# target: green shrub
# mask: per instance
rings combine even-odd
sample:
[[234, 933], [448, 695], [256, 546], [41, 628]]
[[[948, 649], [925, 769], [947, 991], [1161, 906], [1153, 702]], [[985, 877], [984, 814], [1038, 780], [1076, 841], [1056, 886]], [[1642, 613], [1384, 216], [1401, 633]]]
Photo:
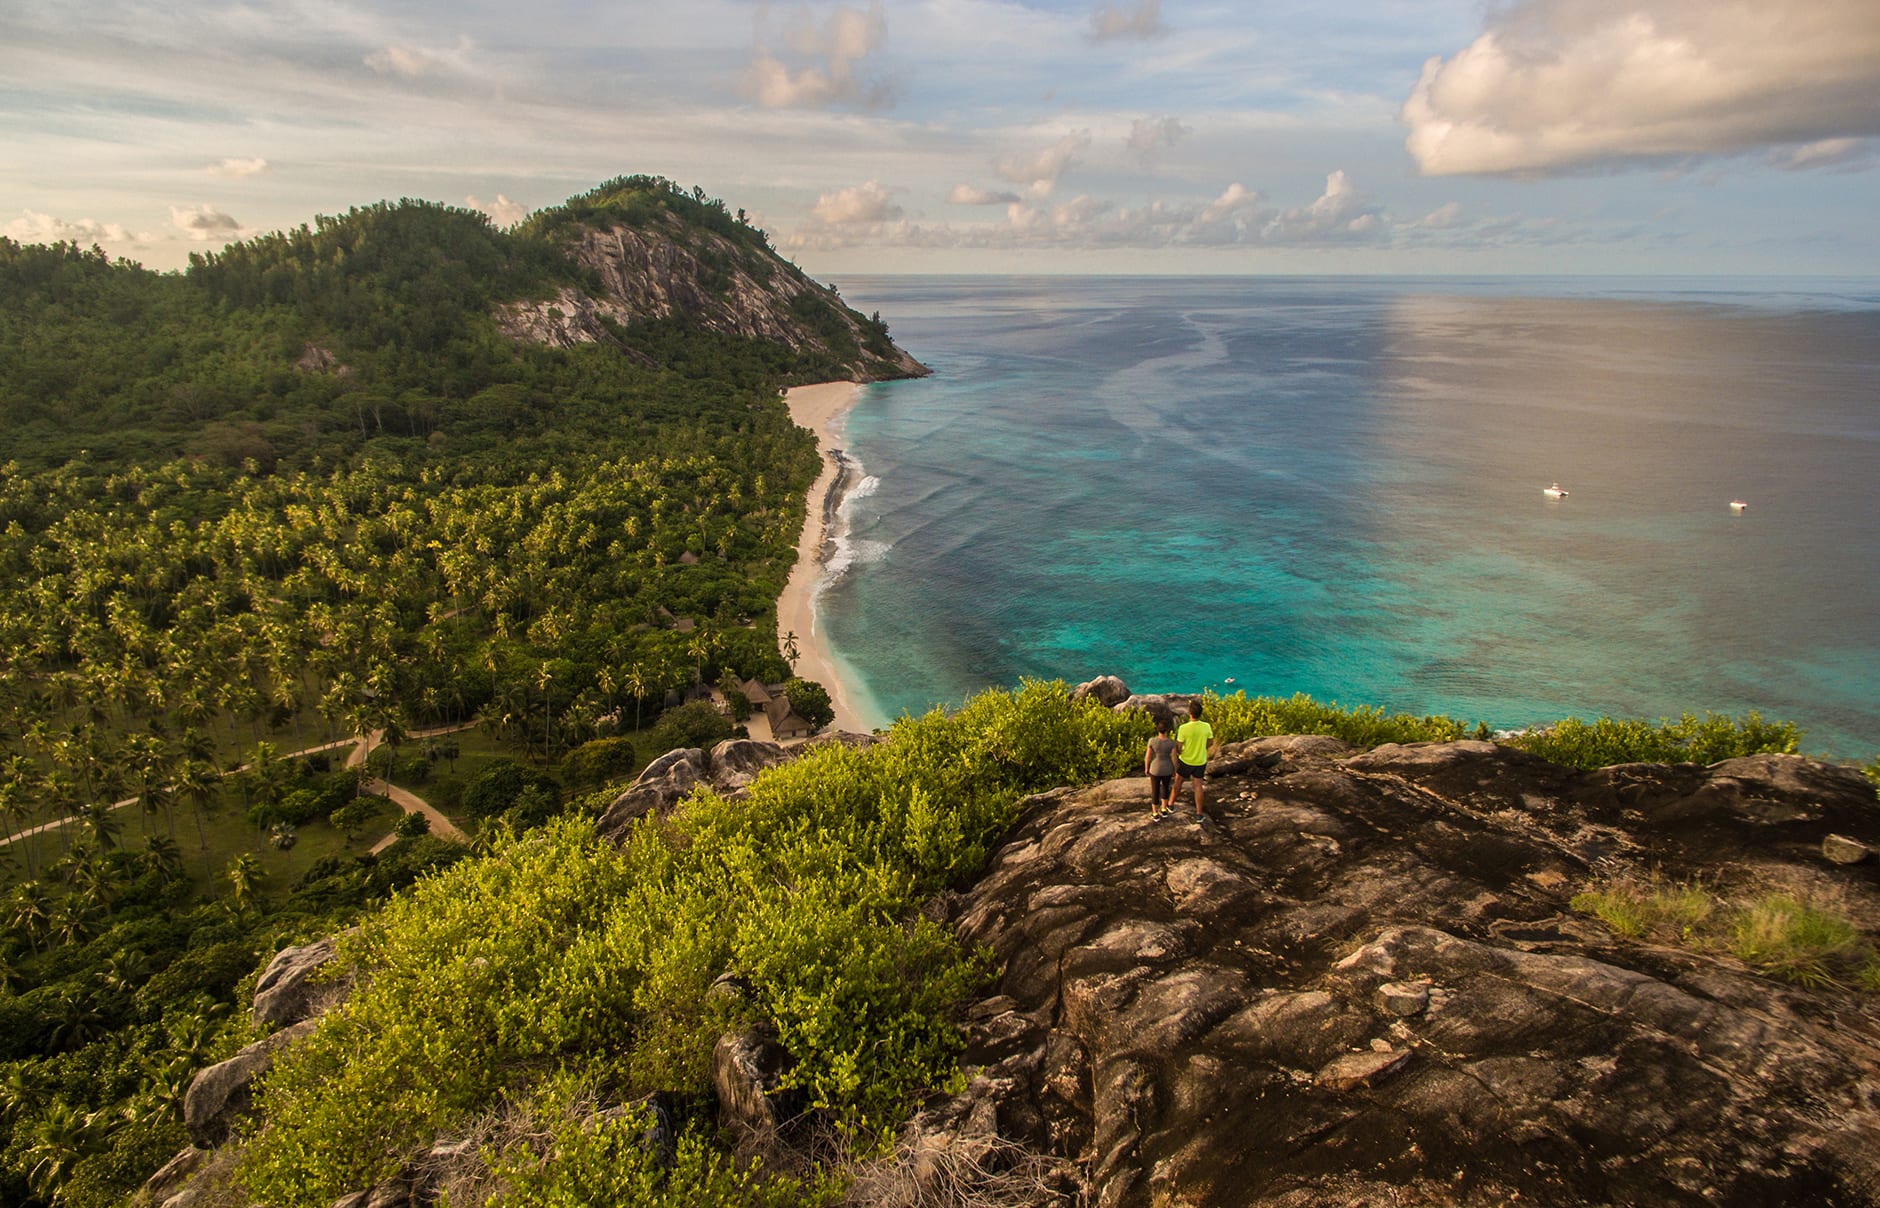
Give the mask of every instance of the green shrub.
[[[551, 1076], [525, 1106], [526, 1126], [505, 1131], [527, 1133], [527, 1140], [483, 1151], [493, 1183], [502, 1190], [488, 1202], [498, 1208], [688, 1208], [698, 1205], [721, 1205], [727, 1208], [806, 1208], [834, 1202], [836, 1189], [789, 1177], [771, 1177], [758, 1161], [743, 1169], [696, 1130], [680, 1135], [671, 1169], [662, 1168], [645, 1141], [650, 1121], [644, 1113], [601, 1114], [598, 1097], [581, 1089], [566, 1073]], [[443, 1208], [473, 1208], [449, 1200]]]
[[573, 785], [594, 785], [622, 777], [632, 772], [639, 762], [637, 751], [631, 739], [623, 736], [596, 739], [582, 744], [563, 756], [561, 767], [566, 778]]
[[1458, 720], [1439, 715], [1392, 714], [1368, 705], [1346, 710], [1335, 703], [1322, 704], [1301, 693], [1285, 699], [1265, 697], [1250, 698], [1241, 692], [1227, 698], [1208, 694], [1204, 700], [1204, 715], [1220, 739], [1230, 741], [1285, 734], [1316, 734], [1333, 736], [1358, 746], [1425, 741], [1455, 741], [1468, 736], [1470, 727]]
[[488, 764], [470, 780], [463, 793], [462, 806], [471, 817], [479, 819], [499, 816], [509, 810], [526, 789], [534, 787], [554, 797], [559, 797], [560, 786], [553, 778], [544, 773], [512, 760], [496, 760]]
[[401, 838], [415, 838], [429, 834], [431, 827], [429, 819], [424, 813], [414, 811], [402, 815], [394, 826], [393, 833]]
[[1562, 765], [1591, 769], [1632, 762], [1674, 763], [1681, 762], [1709, 763], [1759, 753], [1795, 753], [1801, 733], [1791, 722], [1765, 722], [1752, 710], [1741, 721], [1710, 712], [1701, 720], [1688, 712], [1676, 721], [1661, 719], [1658, 723], [1602, 717], [1591, 723], [1573, 717], [1505, 740], [1508, 744]]
[[827, 725], [834, 719], [833, 706], [827, 690], [819, 683], [793, 676], [783, 684], [783, 691], [790, 704], [791, 709], [818, 731]]
[[662, 714], [652, 730], [650, 747], [644, 752], [649, 760], [674, 749], [699, 748], [708, 749], [732, 734], [732, 724], [708, 701], [696, 700], [672, 708]]

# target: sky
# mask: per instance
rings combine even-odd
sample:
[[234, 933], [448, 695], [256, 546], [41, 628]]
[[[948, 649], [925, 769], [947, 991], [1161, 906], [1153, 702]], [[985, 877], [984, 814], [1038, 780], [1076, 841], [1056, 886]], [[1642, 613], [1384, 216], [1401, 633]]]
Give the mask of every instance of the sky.
[[842, 3], [447, 0], [0, 0], [0, 233], [19, 242], [76, 241], [165, 270], [239, 240], [384, 199], [412, 197], [480, 209], [504, 225], [621, 174], [659, 174], [746, 211], [782, 252], [813, 273], [1535, 273], [1880, 276], [1880, 0], [984, 0], [852, 0]]

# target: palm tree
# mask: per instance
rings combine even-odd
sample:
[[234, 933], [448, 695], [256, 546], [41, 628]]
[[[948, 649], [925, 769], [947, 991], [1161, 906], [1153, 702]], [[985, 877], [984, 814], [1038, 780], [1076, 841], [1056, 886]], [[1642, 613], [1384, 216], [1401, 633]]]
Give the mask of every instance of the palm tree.
[[138, 858], [140, 866], [147, 871], [160, 873], [166, 881], [174, 879], [182, 873], [184, 863], [181, 849], [174, 839], [166, 836], [153, 836], [147, 840], [145, 850]]
[[189, 758], [177, 772], [174, 788], [190, 801], [198, 830], [201, 850], [207, 851], [205, 820], [212, 808], [221, 779], [220, 773], [210, 762]]
[[634, 729], [637, 733], [641, 726], [641, 710], [644, 695], [648, 685], [648, 681], [642, 665], [635, 662], [623, 678], [622, 686], [634, 696], [636, 708]]
[[226, 876], [230, 883], [232, 904], [237, 913], [244, 913], [254, 905], [258, 896], [261, 881], [265, 878], [266, 873], [259, 860], [252, 854], [245, 853], [235, 857], [228, 866]]
[[122, 827], [112, 803], [101, 801], [91, 801], [81, 808], [80, 815], [101, 850], [108, 851], [116, 847]]
[[49, 891], [39, 882], [35, 880], [17, 886], [7, 902], [7, 917], [10, 926], [25, 936], [33, 953], [38, 954], [38, 942], [46, 933], [49, 926], [53, 900]]
[[50, 1199], [55, 1199], [77, 1163], [92, 1151], [94, 1142], [88, 1119], [79, 1109], [61, 1100], [53, 1103], [42, 1113], [31, 1133], [25, 1154], [28, 1178], [34, 1188]]

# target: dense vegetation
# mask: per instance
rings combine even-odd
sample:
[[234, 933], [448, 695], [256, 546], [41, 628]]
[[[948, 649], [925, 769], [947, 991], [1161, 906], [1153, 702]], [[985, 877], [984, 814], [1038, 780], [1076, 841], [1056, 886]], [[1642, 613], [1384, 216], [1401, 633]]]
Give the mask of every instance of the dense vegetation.
[[[565, 349], [520, 344], [499, 330], [495, 308], [588, 283], [559, 243], [585, 217], [659, 222], [673, 239], [731, 239], [758, 255], [764, 238], [714, 202], [650, 177], [623, 178], [506, 233], [477, 213], [424, 202], [381, 203], [194, 259], [186, 274], [159, 274], [71, 246], [0, 243], [0, 833], [46, 828], [0, 846], [0, 886], [10, 886], [0, 952], [1, 1201], [24, 1205], [117, 1203], [180, 1142], [176, 1099], [190, 1072], [240, 1040], [239, 986], [280, 943], [331, 931], [462, 848], [418, 837], [372, 860], [353, 841], [375, 810], [350, 804], [353, 781], [287, 756], [337, 737], [383, 734], [390, 765], [406, 766], [424, 728], [473, 724], [539, 770], [568, 759], [589, 783], [644, 760], [625, 734], [653, 721], [678, 690], [728, 677], [785, 678], [773, 616], [818, 462], [812, 437], [791, 425], [777, 390], [824, 369], [815, 358], [669, 321], [616, 332], [616, 341]], [[508, 827], [538, 822], [562, 806], [556, 782], [541, 775], [490, 815]], [[325, 852], [294, 884], [263, 884], [259, 856], [302, 838]]]

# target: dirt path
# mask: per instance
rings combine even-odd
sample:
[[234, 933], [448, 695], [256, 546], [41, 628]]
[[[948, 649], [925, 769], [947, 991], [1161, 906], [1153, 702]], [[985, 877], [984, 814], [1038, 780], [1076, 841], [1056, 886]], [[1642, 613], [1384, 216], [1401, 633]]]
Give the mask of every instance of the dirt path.
[[[432, 833], [466, 842], [469, 837], [444, 815], [415, 795], [375, 779], [362, 783], [362, 790], [373, 795], [386, 796], [407, 813], [422, 812], [432, 821]], [[362, 766], [372, 750], [381, 743], [383, 731], [374, 731], [362, 737], [335, 740], [277, 755], [281, 759], [290, 759], [349, 746], [344, 766], [351, 769]], [[67, 815], [0, 838], [0, 848], [19, 840], [70, 824], [83, 823], [82, 815]], [[411, 731], [408, 738], [422, 739], [472, 728], [476, 723], [469, 722]], [[117, 810], [138, 803], [142, 798], [133, 796], [112, 803], [110, 809]], [[389, 835], [370, 850], [376, 852], [389, 845], [396, 837]], [[249, 765], [242, 764], [231, 771], [245, 770]]]

